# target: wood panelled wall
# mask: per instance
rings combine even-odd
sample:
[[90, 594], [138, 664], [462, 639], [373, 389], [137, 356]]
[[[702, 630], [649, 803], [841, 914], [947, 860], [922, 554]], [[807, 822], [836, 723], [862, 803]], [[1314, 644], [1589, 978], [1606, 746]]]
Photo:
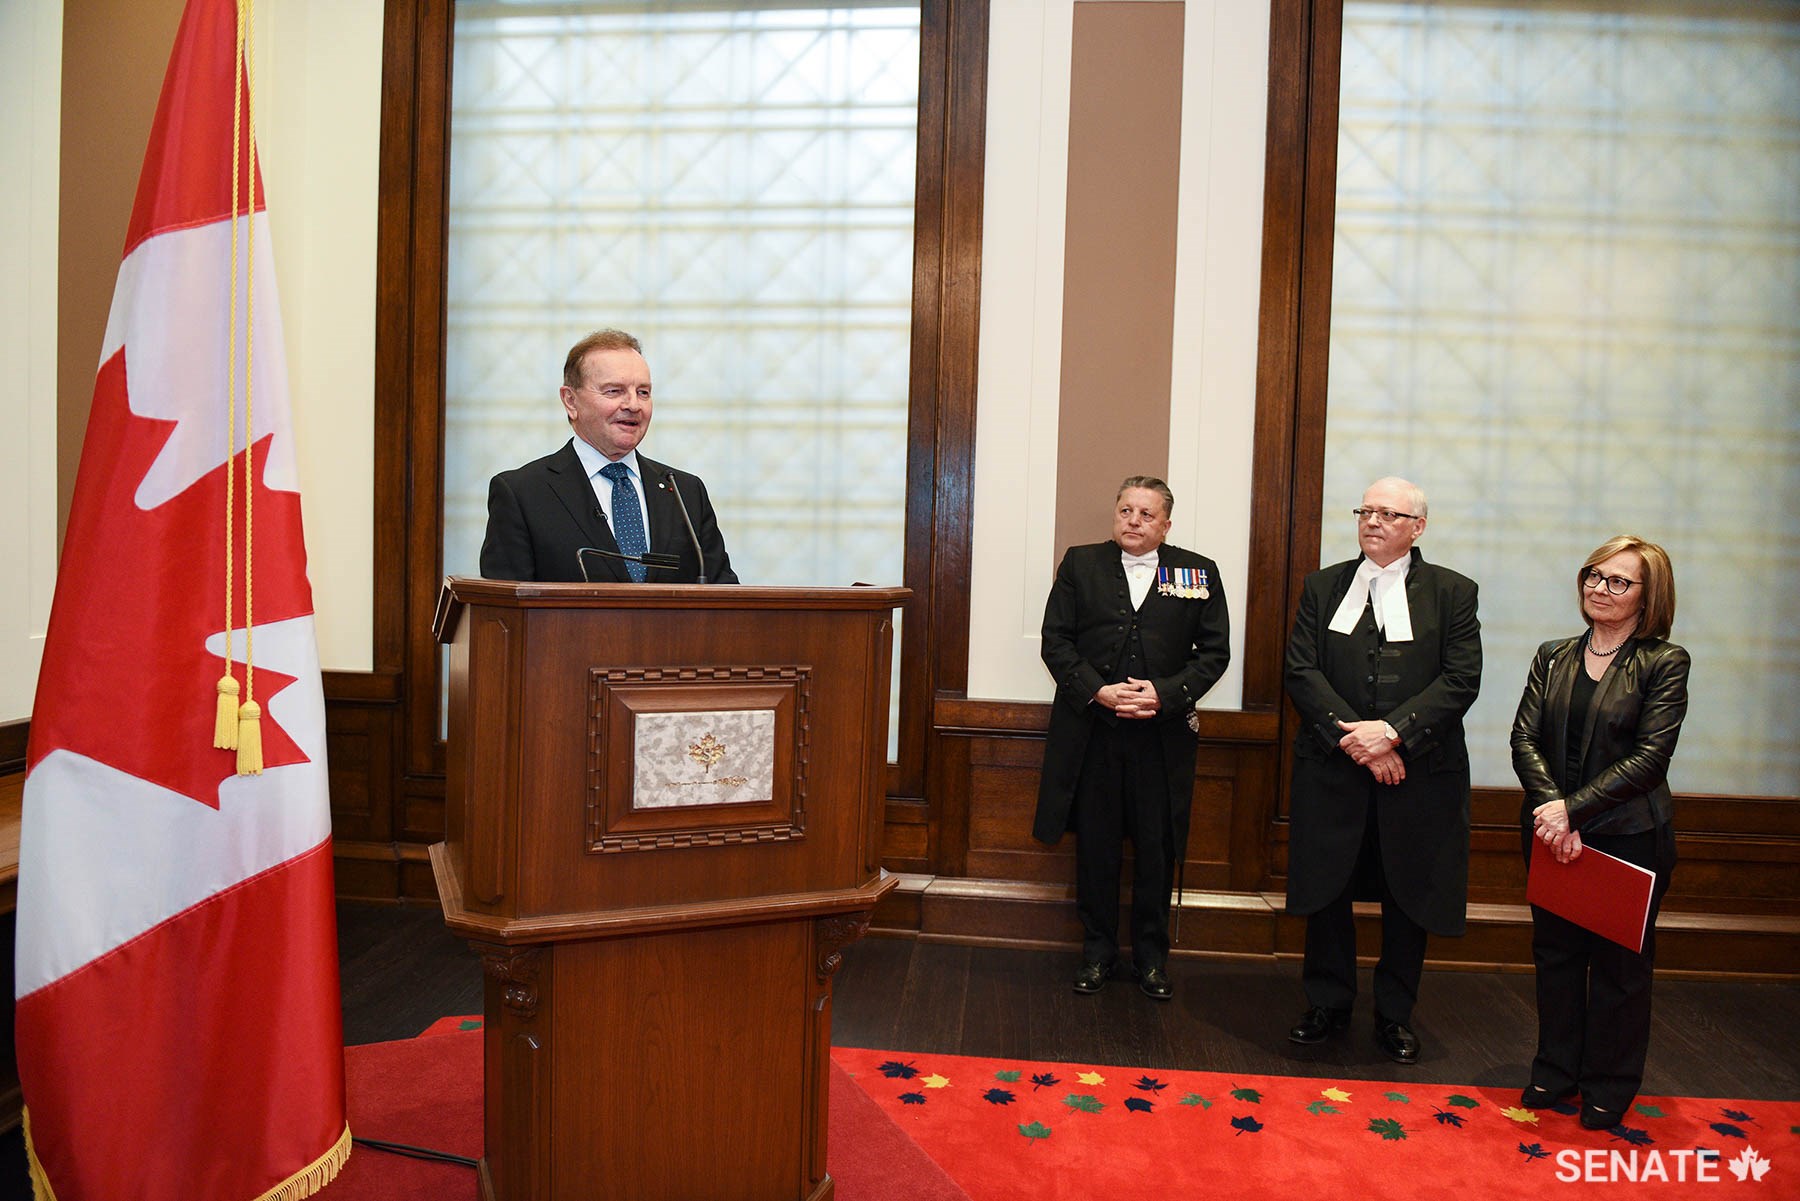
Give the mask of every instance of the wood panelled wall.
[[[966, 694], [987, 59], [987, 0], [926, 0], [923, 12], [905, 584], [913, 590], [896, 667], [903, 680], [899, 761], [889, 777], [884, 862], [904, 878], [876, 923], [915, 936], [1075, 945], [1071, 845], [1045, 848], [1028, 836], [1049, 705], [969, 699]], [[1239, 613], [1246, 624], [1243, 710], [1205, 713], [1182, 909], [1182, 951], [1296, 955], [1300, 924], [1279, 914], [1286, 860], [1286, 750], [1295, 720], [1280, 692], [1283, 647], [1299, 582], [1317, 565], [1333, 232], [1340, 11], [1338, 0], [1273, 0], [1249, 592]], [[388, 0], [383, 95], [378, 289], [375, 670], [326, 676], [340, 894], [385, 899], [435, 897], [424, 849], [443, 835], [444, 756], [436, 717], [442, 664], [429, 632], [439, 577], [451, 0]], [[1800, 973], [1800, 800], [1685, 796], [1677, 806], [1683, 860], [1665, 911], [1662, 962], [1677, 969]], [[1514, 791], [1496, 788], [1475, 795], [1470, 937], [1433, 952], [1476, 963], [1529, 963]]]

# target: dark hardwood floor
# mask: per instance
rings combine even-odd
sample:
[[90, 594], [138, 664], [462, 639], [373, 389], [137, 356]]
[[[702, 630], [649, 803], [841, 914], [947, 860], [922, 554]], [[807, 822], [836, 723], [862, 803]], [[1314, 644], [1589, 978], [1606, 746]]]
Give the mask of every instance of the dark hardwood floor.
[[[834, 983], [833, 1041], [841, 1045], [1059, 1062], [1510, 1087], [1523, 1085], [1535, 1040], [1533, 981], [1528, 973], [1428, 971], [1415, 1017], [1424, 1055], [1412, 1068], [1394, 1065], [1374, 1049], [1366, 1000], [1348, 1034], [1316, 1049], [1293, 1046], [1284, 1034], [1303, 1006], [1297, 964], [1264, 959], [1177, 959], [1170, 968], [1177, 995], [1171, 1003], [1152, 1002], [1121, 976], [1095, 997], [1076, 995], [1070, 986], [1075, 954], [868, 937], [848, 948]], [[1655, 1021], [1644, 1093], [1785, 1100], [1800, 1099], [1800, 1060], [1792, 1049], [1800, 1025], [1800, 983], [1659, 979], [1655, 987]], [[436, 908], [342, 905], [339, 909], [346, 1042], [354, 1043], [410, 1037], [440, 1017], [481, 1011], [481, 974], [475, 952], [444, 928]]]

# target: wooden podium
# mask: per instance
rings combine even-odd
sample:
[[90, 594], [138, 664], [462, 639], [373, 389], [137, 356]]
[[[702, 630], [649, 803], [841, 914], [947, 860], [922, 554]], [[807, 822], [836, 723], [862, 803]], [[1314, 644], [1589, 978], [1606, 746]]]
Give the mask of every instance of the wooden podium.
[[440, 598], [434, 633], [450, 649], [446, 840], [430, 850], [446, 923], [481, 953], [485, 974], [483, 1197], [506, 1201], [566, 1201], [603, 1197], [680, 1201], [821, 1201], [832, 1194], [825, 1153], [832, 982], [842, 949], [865, 931], [872, 908], [894, 882], [880, 869], [893, 608], [910, 594], [903, 588], [786, 589], [731, 586], [533, 584], [450, 577]]

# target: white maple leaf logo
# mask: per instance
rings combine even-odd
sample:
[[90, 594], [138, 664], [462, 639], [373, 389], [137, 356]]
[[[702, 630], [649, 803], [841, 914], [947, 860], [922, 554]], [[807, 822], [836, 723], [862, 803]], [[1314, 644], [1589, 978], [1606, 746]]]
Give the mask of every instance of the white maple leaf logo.
[[1772, 1161], [1758, 1154], [1754, 1147], [1747, 1147], [1734, 1158], [1726, 1162], [1726, 1166], [1740, 1183], [1748, 1178], [1760, 1182], [1770, 1169]]

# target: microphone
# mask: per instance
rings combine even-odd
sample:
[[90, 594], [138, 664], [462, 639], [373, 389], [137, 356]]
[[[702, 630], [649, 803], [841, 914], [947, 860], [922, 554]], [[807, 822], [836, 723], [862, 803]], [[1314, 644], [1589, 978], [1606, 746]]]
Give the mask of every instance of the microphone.
[[699, 564], [697, 583], [703, 585], [707, 583], [706, 569], [704, 559], [704, 553], [684, 501], [677, 486], [674, 472], [670, 470], [665, 474], [665, 484], [674, 496]]
[[634, 556], [593, 547], [582, 547], [577, 550], [577, 560], [584, 582], [593, 583], [588, 571], [586, 555], [598, 555], [627, 562], [639, 563], [649, 569], [676, 570], [679, 566], [678, 556], [647, 552], [638, 556]]

